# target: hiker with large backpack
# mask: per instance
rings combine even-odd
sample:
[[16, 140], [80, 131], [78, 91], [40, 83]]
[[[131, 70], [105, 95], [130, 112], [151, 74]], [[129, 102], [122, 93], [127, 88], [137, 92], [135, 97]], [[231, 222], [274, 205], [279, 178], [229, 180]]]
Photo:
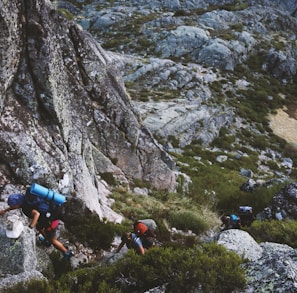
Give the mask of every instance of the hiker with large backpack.
[[10, 210], [21, 209], [26, 216], [31, 219], [29, 226], [32, 229], [36, 227], [40, 234], [41, 234], [39, 238], [43, 243], [48, 243], [53, 245], [57, 249], [62, 252], [64, 259], [68, 259], [74, 255], [72, 251], [69, 250], [57, 239], [56, 232], [59, 222], [59, 206], [56, 210], [54, 203], [45, 198], [36, 194], [41, 194], [40, 191], [43, 191], [42, 186], [36, 184], [32, 184], [31, 189], [28, 188], [25, 194], [11, 194], [8, 198], [7, 204], [8, 202], [9, 207], [5, 209], [0, 211], [0, 215], [3, 215]]
[[144, 249], [148, 249], [154, 246], [156, 241], [156, 235], [155, 231], [157, 227], [157, 226], [154, 220], [150, 219], [145, 219], [143, 220], [139, 220], [133, 223], [133, 230], [136, 235], [141, 238], [143, 245]]
[[132, 229], [133, 227], [133, 232], [122, 233], [121, 242], [117, 249], [116, 248], [116, 253], [118, 253], [126, 243], [127, 248], [130, 249], [134, 249], [138, 254], [142, 255], [146, 252], [144, 251], [151, 248], [155, 245], [156, 237], [155, 231], [157, 227], [157, 226], [154, 220], [150, 219], [146, 219], [142, 220], [139, 220], [135, 222], [134, 223]]

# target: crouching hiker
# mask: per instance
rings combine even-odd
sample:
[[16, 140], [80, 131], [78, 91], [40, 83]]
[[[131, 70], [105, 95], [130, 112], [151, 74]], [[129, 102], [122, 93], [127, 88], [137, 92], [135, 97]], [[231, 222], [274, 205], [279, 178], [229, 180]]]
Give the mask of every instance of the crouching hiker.
[[144, 255], [145, 251], [140, 237], [135, 234], [136, 233], [126, 232], [128, 233], [123, 233], [121, 239], [122, 242], [121, 242], [116, 251], [117, 254], [122, 248], [126, 243], [127, 248], [130, 249], [134, 249], [136, 253], [140, 255]]
[[31, 229], [36, 228], [43, 237], [39, 238], [41, 240], [45, 242], [46, 241], [51, 244], [57, 249], [62, 252], [64, 259], [68, 259], [74, 255], [74, 253], [66, 248], [61, 242], [57, 240], [56, 233], [57, 228], [60, 220], [56, 217], [52, 217], [51, 215], [56, 213], [51, 213], [49, 204], [45, 201], [39, 197], [32, 195], [29, 190], [24, 194], [13, 194], [8, 197], [8, 202], [9, 207], [5, 209], [0, 211], [0, 215], [3, 215], [10, 210], [21, 209], [24, 214], [31, 220], [29, 227]]

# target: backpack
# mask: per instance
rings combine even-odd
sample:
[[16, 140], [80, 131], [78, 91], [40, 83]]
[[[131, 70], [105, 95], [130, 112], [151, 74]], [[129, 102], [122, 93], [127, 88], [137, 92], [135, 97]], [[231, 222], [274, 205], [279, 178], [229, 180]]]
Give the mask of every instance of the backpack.
[[240, 219], [237, 215], [233, 214], [232, 215], [231, 213], [230, 218], [233, 228], [240, 227], [241, 223]]
[[141, 237], [147, 237], [145, 238], [151, 237], [155, 238], [156, 236], [155, 231], [155, 227], [157, 227], [154, 221], [155, 220], [146, 219], [148, 220], [142, 220], [136, 221], [133, 225], [134, 230], [135, 234]]
[[61, 218], [61, 217], [63, 213], [63, 209], [62, 205], [55, 202], [46, 198], [37, 196], [30, 193], [26, 193], [23, 204], [24, 206], [26, 205], [27, 206], [27, 210], [34, 209], [38, 210], [41, 214], [41, 217], [46, 218], [48, 222], [49, 221], [53, 221]]

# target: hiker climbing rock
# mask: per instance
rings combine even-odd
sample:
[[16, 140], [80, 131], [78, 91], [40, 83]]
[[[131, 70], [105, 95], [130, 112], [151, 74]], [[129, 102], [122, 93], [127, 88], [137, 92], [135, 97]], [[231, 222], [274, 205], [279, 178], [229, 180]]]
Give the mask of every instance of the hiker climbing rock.
[[68, 259], [74, 255], [74, 253], [66, 248], [61, 242], [57, 240], [56, 232], [59, 222], [59, 212], [54, 209], [55, 205], [48, 200], [42, 197], [32, 194], [32, 191], [36, 193], [36, 186], [38, 187], [41, 185], [32, 185], [31, 189], [27, 189], [25, 194], [11, 194], [8, 198], [7, 204], [8, 202], [9, 207], [5, 209], [0, 211], [0, 215], [3, 215], [10, 210], [21, 209], [24, 214], [31, 220], [29, 226], [30, 229], [36, 228], [42, 236], [40, 236], [40, 240], [51, 244], [57, 249], [62, 252], [64, 259]]

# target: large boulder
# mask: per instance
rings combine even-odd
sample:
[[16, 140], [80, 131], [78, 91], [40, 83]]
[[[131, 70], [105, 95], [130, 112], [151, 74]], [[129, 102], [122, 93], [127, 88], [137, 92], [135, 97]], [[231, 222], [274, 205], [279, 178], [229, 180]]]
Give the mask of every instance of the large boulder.
[[[0, 270], [1, 274], [0, 283], [0, 293], [4, 289], [8, 288], [22, 281], [27, 281], [33, 279], [45, 279], [44, 275], [40, 271], [40, 267], [38, 263], [38, 257], [34, 231], [28, 228], [28, 223], [26, 218], [21, 214], [19, 210], [16, 210], [9, 213], [18, 218], [23, 227], [22, 231], [18, 238], [7, 238], [7, 232], [9, 224], [9, 217], [5, 216], [0, 218]], [[7, 208], [6, 204], [0, 201], [0, 210]]]
[[258, 243], [253, 239], [251, 235], [244, 231], [237, 229], [230, 229], [220, 233], [217, 238], [217, 243], [222, 245], [228, 249], [229, 250], [233, 251], [239, 255], [240, 256], [251, 261], [255, 261], [261, 258], [262, 254], [262, 249]]
[[239, 292], [242, 293], [259, 292], [277, 292], [279, 293], [296, 292], [297, 288], [297, 250], [287, 245], [275, 243], [262, 243], [258, 244], [247, 232], [237, 229], [231, 229], [220, 233], [217, 238], [217, 243], [222, 245], [231, 251], [235, 252], [246, 260], [243, 265], [245, 271], [247, 283], [245, 290]]
[[265, 292], [292, 293], [297, 292], [297, 250], [286, 245], [275, 243], [261, 243], [260, 246], [263, 252], [261, 258], [255, 261], [249, 262], [244, 265], [246, 273], [247, 284], [246, 288], [243, 292]]

